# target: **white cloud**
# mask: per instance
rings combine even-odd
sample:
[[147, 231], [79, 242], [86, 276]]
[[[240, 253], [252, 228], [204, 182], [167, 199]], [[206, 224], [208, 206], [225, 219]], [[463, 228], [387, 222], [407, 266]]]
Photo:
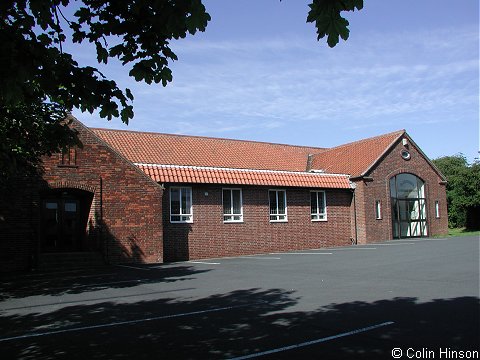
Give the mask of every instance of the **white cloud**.
[[[175, 43], [174, 48], [180, 60], [173, 64], [174, 81], [165, 88], [161, 86], [149, 86], [122, 79], [122, 86], [131, 88], [135, 96], [135, 118], [132, 123], [135, 129], [175, 133], [236, 137], [257, 132], [287, 132], [292, 139], [297, 129], [302, 127], [306, 132], [298, 143], [328, 146], [324, 143], [316, 144], [307, 138], [316, 132], [331, 133], [372, 128], [386, 130], [404, 128], [413, 125], [442, 125], [478, 121], [478, 28], [465, 28], [397, 34], [367, 34], [360, 44], [350, 40], [336, 48], [330, 49], [312, 39], [290, 38], [268, 40], [262, 39], [245, 42], [211, 41], [193, 38]], [[273, 141], [292, 142], [274, 137]]]

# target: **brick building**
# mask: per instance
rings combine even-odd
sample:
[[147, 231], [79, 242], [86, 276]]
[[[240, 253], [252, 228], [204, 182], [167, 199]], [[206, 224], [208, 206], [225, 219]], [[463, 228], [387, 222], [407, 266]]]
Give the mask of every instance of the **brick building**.
[[403, 130], [327, 149], [236, 140], [88, 128], [73, 118], [72, 126], [78, 130], [84, 147], [44, 158], [44, 173], [36, 178], [28, 177], [20, 178], [11, 193], [3, 196], [0, 205], [0, 269], [4, 271], [42, 266], [52, 260], [78, 264], [86, 258], [97, 258], [108, 263], [143, 262], [149, 263], [264, 253], [368, 243], [396, 238], [431, 236], [447, 233], [447, 219], [445, 179], [407, 133]]

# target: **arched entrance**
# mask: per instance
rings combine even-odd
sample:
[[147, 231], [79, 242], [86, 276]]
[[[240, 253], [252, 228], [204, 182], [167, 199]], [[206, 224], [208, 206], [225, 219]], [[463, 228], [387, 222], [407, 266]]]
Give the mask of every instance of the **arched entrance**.
[[427, 236], [427, 219], [425, 191], [425, 186], [423, 181], [418, 177], [409, 173], [402, 173], [395, 176], [390, 179], [390, 191], [392, 210], [392, 222], [393, 238], [402, 238]]
[[87, 224], [94, 193], [76, 189], [57, 189], [44, 194], [41, 205], [41, 216], [40, 249], [41, 253], [58, 252], [72, 252], [92, 250], [87, 237]]

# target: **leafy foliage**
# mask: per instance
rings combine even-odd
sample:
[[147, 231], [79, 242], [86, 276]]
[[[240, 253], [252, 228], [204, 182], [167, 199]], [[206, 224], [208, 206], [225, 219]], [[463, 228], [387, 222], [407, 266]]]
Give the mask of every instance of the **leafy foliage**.
[[168, 67], [169, 62], [178, 59], [169, 46], [169, 40], [183, 38], [189, 33], [194, 35], [197, 30], [204, 31], [210, 18], [200, 0], [155, 1], [141, 0], [119, 1], [83, 0], [71, 20], [64, 17], [63, 12], [71, 0], [29, 1], [4, 0], [0, 6], [0, 14], [3, 20], [0, 26], [0, 51], [3, 55], [0, 70], [1, 79], [0, 96], [2, 103], [13, 105], [40, 98], [61, 105], [69, 112], [75, 107], [91, 112], [100, 108], [100, 116], [108, 118], [119, 117], [126, 123], [133, 117], [133, 109], [130, 103], [133, 98], [130, 90], [121, 91], [114, 81], [106, 79], [95, 67], [80, 67], [70, 54], [62, 52], [62, 44], [67, 38], [66, 26], [74, 43], [88, 42], [95, 45], [98, 62], [106, 64], [110, 58], [117, 58], [122, 64], [131, 66], [129, 74], [138, 81], [161, 83], [165, 85], [172, 80], [171, 71]]
[[363, 8], [363, 0], [313, 0], [312, 4], [309, 5], [310, 9], [307, 19], [307, 22], [314, 22], [317, 29], [318, 39], [319, 40], [327, 35], [327, 42], [330, 47], [333, 47], [338, 44], [340, 36], [343, 40], [347, 40], [349, 36], [349, 22], [345, 18], [341, 16], [341, 12], [346, 11], [355, 11], [355, 9], [360, 10]]
[[129, 74], [138, 81], [160, 83], [164, 86], [173, 79], [168, 64], [178, 58], [169, 47], [170, 40], [182, 38], [205, 29], [210, 17], [200, 0], [130, 0], [126, 1], [84, 0], [71, 5], [78, 6], [71, 19], [63, 15], [72, 0], [1, 0], [0, 5], [0, 126], [0, 176], [7, 175], [15, 171], [19, 165], [28, 166], [38, 164], [41, 156], [79, 142], [76, 133], [69, 129], [64, 120], [66, 114], [75, 108], [92, 113], [97, 109], [102, 118], [120, 117], [126, 124], [134, 116], [132, 103], [133, 95], [129, 89], [121, 90], [114, 81], [108, 79], [96, 68], [89, 66], [80, 66], [69, 53], [63, 51], [62, 45], [69, 36], [72, 42], [80, 45], [87, 42], [95, 45], [98, 63], [108, 63], [109, 59], [116, 58], [125, 66], [130, 66]]
[[[36, 166], [40, 161], [41, 156], [61, 151], [65, 146], [81, 146], [76, 132], [69, 127], [69, 123], [66, 119], [66, 112], [56, 104], [40, 103], [30, 103], [11, 107], [7, 106], [0, 107], [0, 153], [0, 189], [6, 186], [18, 169], [22, 169], [26, 175], [31, 175], [41, 170]], [[57, 139], [62, 139], [61, 143]]]
[[464, 155], [460, 154], [456, 155], [443, 157], [433, 160], [434, 163], [447, 178], [447, 199], [449, 222], [449, 227], [464, 227], [468, 224], [467, 220], [470, 212], [473, 212], [476, 208], [480, 207], [480, 163], [477, 159], [473, 164], [469, 164]]

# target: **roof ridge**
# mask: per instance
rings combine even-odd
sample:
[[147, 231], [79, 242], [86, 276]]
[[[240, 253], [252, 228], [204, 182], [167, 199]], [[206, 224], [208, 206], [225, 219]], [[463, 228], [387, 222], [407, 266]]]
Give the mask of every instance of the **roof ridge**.
[[301, 145], [288, 144], [272, 142], [251, 140], [238, 139], [207, 136], [195, 135], [177, 134], [163, 133], [159, 132], [131, 130], [119, 129], [97, 128], [91, 127], [90, 129], [94, 131], [105, 131], [118, 132], [139, 134], [158, 135], [177, 137], [190, 138], [207, 139], [216, 140], [231, 141], [249, 143], [254, 143], [271, 145], [275, 145], [292, 147], [310, 149], [320, 150], [322, 151], [329, 150], [329, 148], [313, 146]]
[[382, 138], [394, 135], [394, 134], [398, 134], [398, 135], [406, 133], [406, 129], [402, 129], [400, 130], [394, 131], [389, 133], [381, 134], [376, 136], [364, 138], [347, 143], [336, 146], [331, 148], [327, 148], [325, 152], [356, 144], [361, 143], [367, 141], [375, 140], [379, 138]]

